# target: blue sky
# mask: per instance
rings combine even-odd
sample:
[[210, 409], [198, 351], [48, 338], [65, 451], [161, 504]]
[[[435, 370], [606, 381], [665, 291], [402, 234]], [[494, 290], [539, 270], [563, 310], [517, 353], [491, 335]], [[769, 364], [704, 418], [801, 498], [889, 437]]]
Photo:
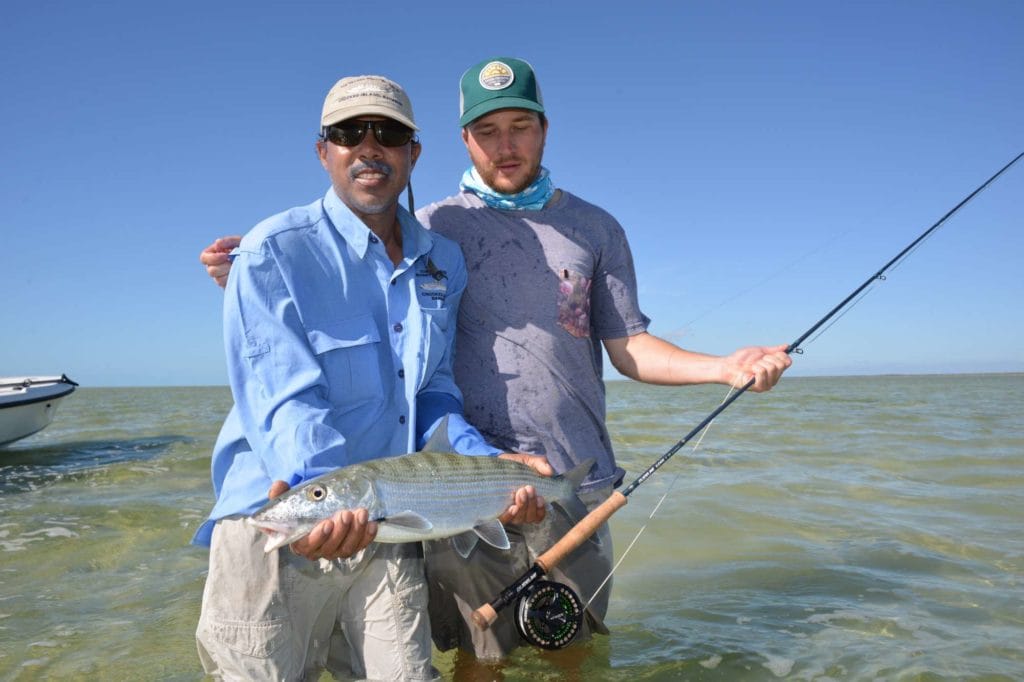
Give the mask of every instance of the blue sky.
[[[988, 176], [1024, 149], [1024, 4], [1015, 0], [967, 2], [642, 2], [608, 5], [579, 1], [502, 4], [389, 2], [16, 3], [6, 8], [0, 30], [0, 260], [4, 267], [0, 314], [0, 375], [65, 372], [86, 386], [225, 384], [219, 292], [203, 274], [196, 254], [217, 235], [245, 231], [262, 218], [320, 196], [329, 184], [312, 151], [321, 101], [337, 77], [378, 72], [403, 83], [412, 97], [425, 148], [413, 180], [419, 204], [453, 193], [468, 161], [458, 136], [458, 78], [468, 65], [494, 55], [514, 55], [529, 60], [538, 71], [551, 123], [545, 162], [557, 184], [612, 211], [628, 231], [637, 265], [642, 308], [653, 320], [651, 331], [693, 350], [720, 353], [748, 343], [790, 342]], [[960, 213], [797, 359], [793, 374], [1024, 370], [1024, 161]]]

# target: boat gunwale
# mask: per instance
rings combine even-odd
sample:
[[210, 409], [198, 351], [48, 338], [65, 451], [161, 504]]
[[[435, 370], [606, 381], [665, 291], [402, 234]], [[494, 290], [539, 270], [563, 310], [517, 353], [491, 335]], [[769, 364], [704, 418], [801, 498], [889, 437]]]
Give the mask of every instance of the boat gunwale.
[[48, 401], [61, 399], [74, 392], [76, 387], [70, 385], [67, 389], [59, 393], [43, 396], [29, 397], [19, 400], [15, 400], [8, 402], [0, 401], [0, 409], [4, 409], [28, 405]]

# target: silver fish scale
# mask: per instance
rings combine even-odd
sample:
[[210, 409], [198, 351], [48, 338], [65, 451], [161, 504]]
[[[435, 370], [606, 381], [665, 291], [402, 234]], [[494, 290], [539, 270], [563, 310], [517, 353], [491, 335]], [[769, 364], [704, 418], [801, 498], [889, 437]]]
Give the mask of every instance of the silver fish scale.
[[413, 511], [428, 520], [434, 527], [429, 531], [412, 531], [382, 523], [378, 540], [400, 541], [405, 537], [422, 539], [444, 537], [467, 530], [481, 523], [495, 519], [508, 507], [516, 490], [530, 484], [547, 500], [563, 500], [574, 494], [569, 481], [540, 476], [527, 466], [507, 460], [484, 456], [472, 457], [444, 453], [420, 452], [398, 457], [373, 460], [357, 466], [362, 469], [361, 474], [373, 480], [377, 498], [375, 506], [383, 518], [406, 511]]
[[[255, 524], [276, 534], [276, 539], [290, 542], [308, 532], [319, 521], [342, 509], [367, 508], [371, 519], [380, 521], [377, 542], [404, 542], [451, 537], [495, 520], [508, 508], [515, 490], [530, 484], [549, 502], [564, 502], [573, 497], [575, 484], [567, 478], [548, 478], [517, 462], [486, 456], [477, 457], [435, 452], [418, 452], [389, 458], [376, 459], [345, 467], [319, 477], [286, 492], [252, 516]], [[268, 548], [283, 545], [268, 541]]]

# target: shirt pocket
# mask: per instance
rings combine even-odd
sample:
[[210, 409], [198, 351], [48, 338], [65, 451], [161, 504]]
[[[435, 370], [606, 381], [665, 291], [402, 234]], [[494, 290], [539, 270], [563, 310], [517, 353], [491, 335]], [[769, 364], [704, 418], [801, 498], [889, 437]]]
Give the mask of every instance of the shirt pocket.
[[450, 309], [443, 307], [437, 308], [421, 308], [424, 321], [422, 352], [423, 361], [422, 370], [417, 388], [422, 388], [428, 381], [441, 364], [443, 358], [448, 346], [448, 332], [450, 321]]
[[380, 334], [372, 314], [366, 314], [342, 320], [326, 320], [307, 326], [307, 338], [321, 366], [328, 385], [328, 399], [331, 404], [345, 411], [370, 401], [383, 399], [380, 350]]
[[592, 280], [581, 273], [573, 270], [563, 268], [558, 271], [557, 322], [563, 329], [576, 338], [586, 338], [590, 336], [590, 317]]

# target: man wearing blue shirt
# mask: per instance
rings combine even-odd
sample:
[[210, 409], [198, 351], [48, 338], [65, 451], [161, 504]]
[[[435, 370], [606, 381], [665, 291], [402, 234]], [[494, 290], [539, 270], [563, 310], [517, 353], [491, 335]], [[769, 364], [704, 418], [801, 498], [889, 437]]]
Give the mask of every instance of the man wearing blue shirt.
[[[210, 566], [196, 638], [205, 672], [229, 679], [298, 679], [317, 675], [321, 669], [375, 679], [433, 679], [422, 551], [419, 545], [372, 544], [376, 530], [365, 509], [341, 511], [287, 551], [264, 553], [261, 532], [241, 518], [257, 510], [281, 484], [294, 485], [346, 464], [414, 451], [441, 418], [448, 415], [449, 438], [463, 454], [498, 455], [462, 417], [462, 398], [451, 373], [456, 315], [468, 276], [460, 250], [451, 240], [428, 232], [396, 202], [421, 151], [410, 102], [402, 87], [383, 77], [363, 76], [340, 80], [330, 91], [323, 107], [318, 155], [333, 184], [323, 198], [264, 220], [242, 239], [226, 289], [223, 331], [234, 405], [218, 437], [211, 464], [217, 504], [193, 541], [210, 547]], [[518, 516], [537, 518], [537, 498], [520, 490]], [[551, 473], [542, 459], [531, 462], [541, 472]]]
[[[421, 209], [417, 216], [434, 234], [442, 234], [459, 243], [470, 265], [467, 292], [461, 308], [455, 374], [466, 395], [467, 417], [494, 444], [509, 450], [544, 454], [556, 471], [563, 472], [589, 457], [597, 460], [579, 494], [591, 508], [607, 498], [626, 473], [617, 465], [605, 422], [604, 352], [622, 375], [648, 383], [671, 385], [714, 383], [736, 386], [754, 378], [753, 391], [770, 390], [790, 363], [784, 345], [743, 347], [727, 355], [710, 355], [682, 349], [647, 332], [650, 320], [640, 311], [634, 268], [625, 229], [605, 210], [557, 187], [542, 163], [549, 123], [535, 72], [525, 60], [496, 56], [472, 66], [460, 77], [460, 127], [471, 162], [456, 195]], [[511, 552], [479, 546], [467, 561], [442, 541], [428, 544], [427, 561], [431, 579], [431, 616], [435, 644], [442, 650], [458, 647], [484, 659], [501, 658], [522, 642], [508, 609], [486, 632], [473, 625], [470, 613], [520, 576], [538, 553], [546, 549], [572, 525], [558, 514], [543, 528], [510, 528]], [[551, 572], [552, 579], [571, 585], [589, 604], [583, 632], [602, 631], [609, 595], [613, 543], [606, 524], [598, 532], [601, 544], [587, 543]], [[199, 256], [211, 276], [222, 285], [230, 266], [224, 255], [236, 242], [229, 237], [217, 240]]]

